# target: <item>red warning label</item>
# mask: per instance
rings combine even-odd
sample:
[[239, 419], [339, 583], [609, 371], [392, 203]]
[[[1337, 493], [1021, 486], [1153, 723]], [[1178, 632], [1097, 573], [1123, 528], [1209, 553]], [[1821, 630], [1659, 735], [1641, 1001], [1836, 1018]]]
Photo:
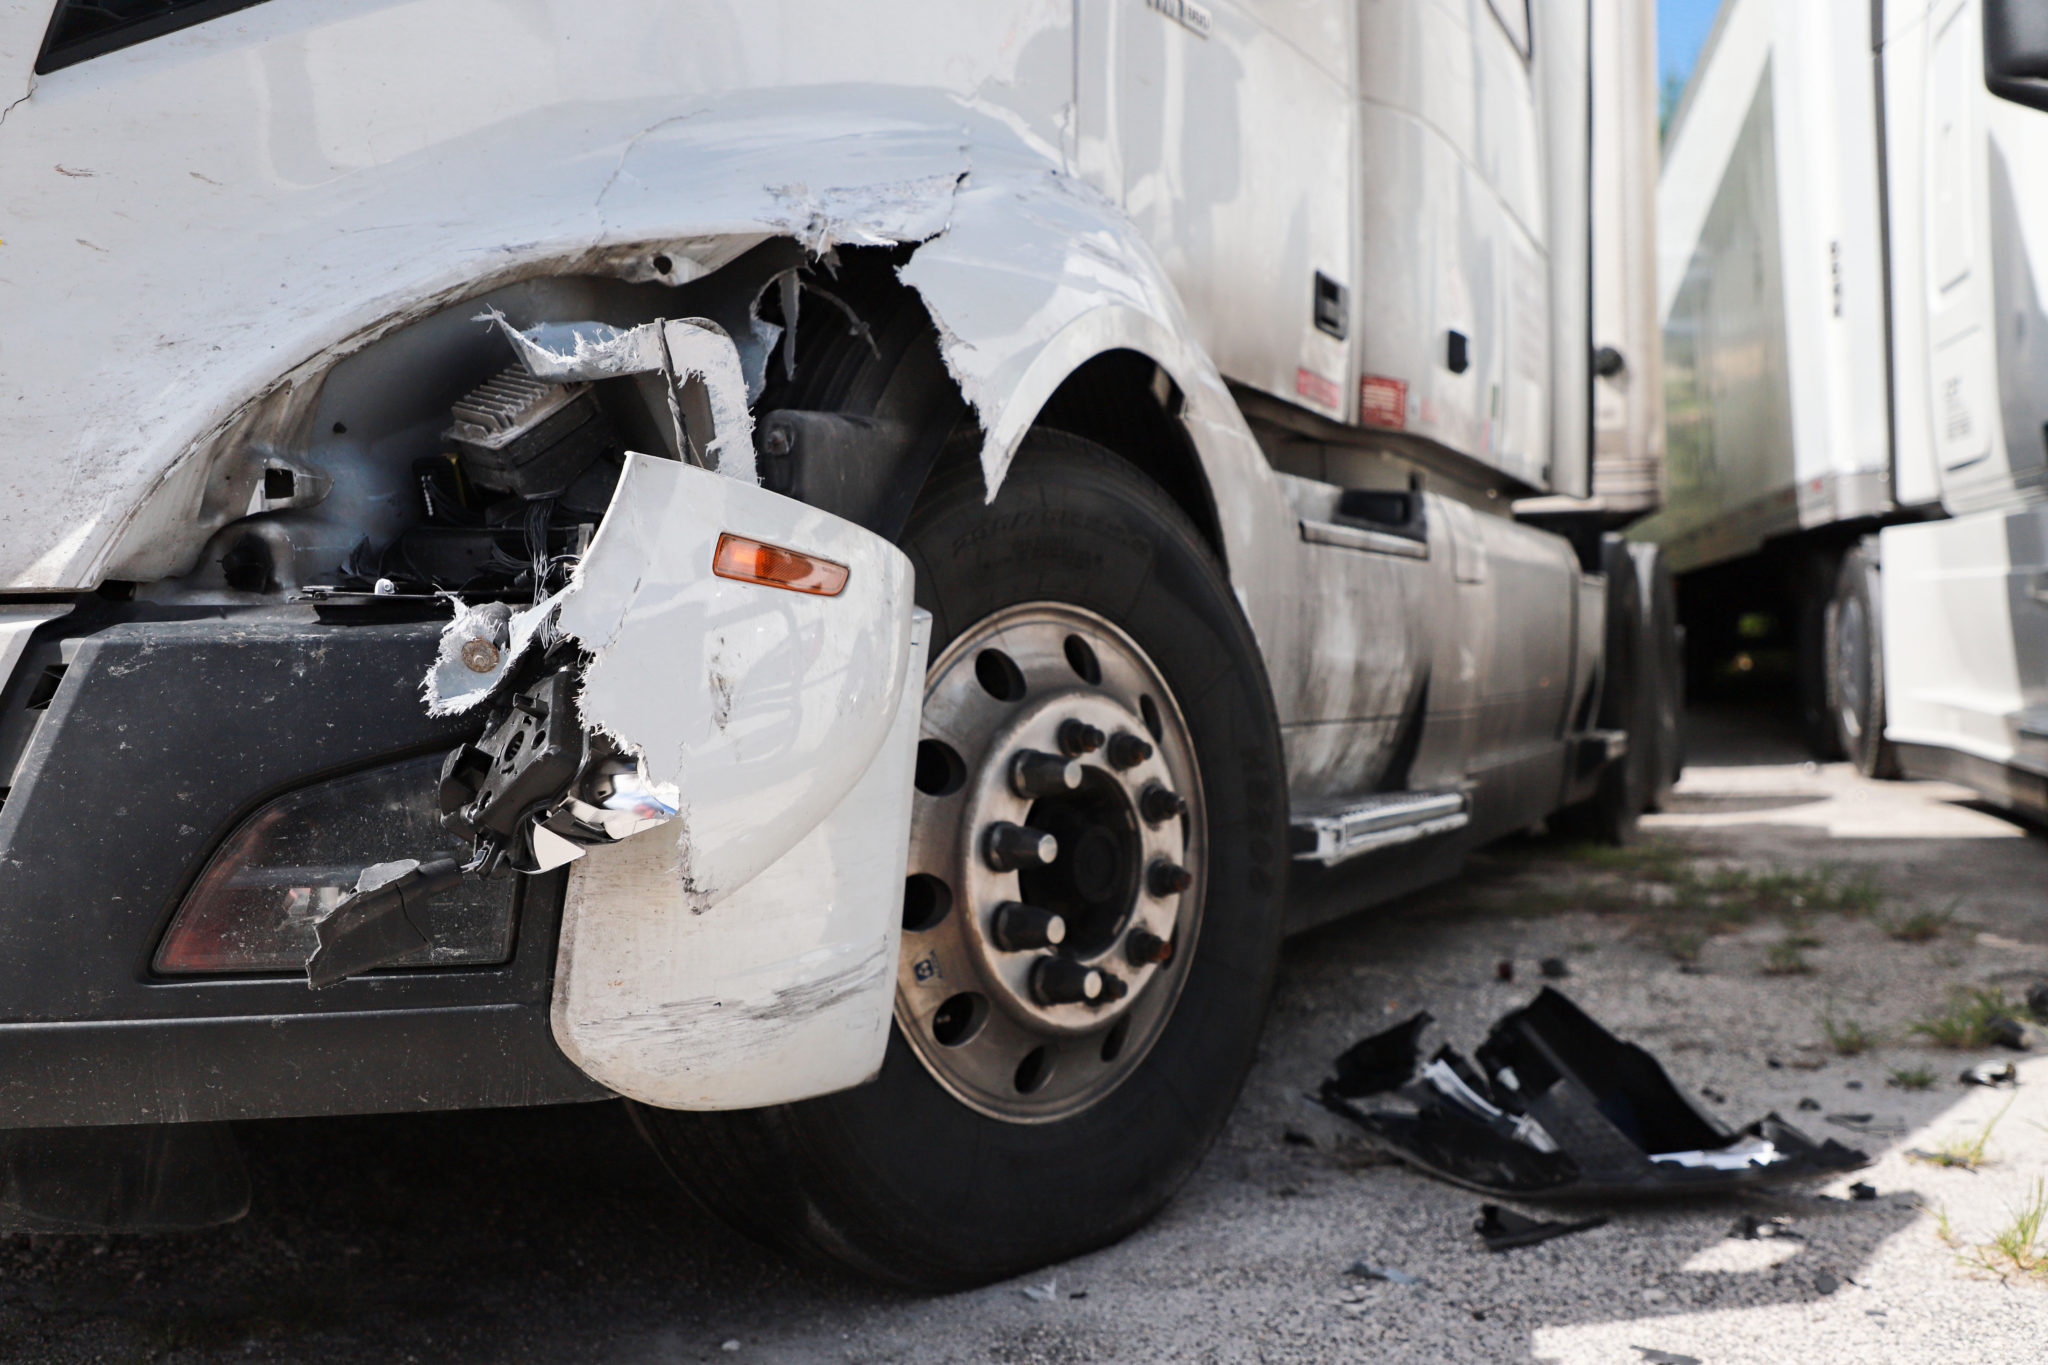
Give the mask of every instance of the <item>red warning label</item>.
[[1297, 368], [1296, 388], [1299, 395], [1322, 407], [1333, 410], [1341, 409], [1342, 398], [1339, 383], [1306, 368]]
[[1394, 430], [1406, 429], [1407, 384], [1403, 379], [1368, 375], [1361, 378], [1361, 422], [1365, 425]]

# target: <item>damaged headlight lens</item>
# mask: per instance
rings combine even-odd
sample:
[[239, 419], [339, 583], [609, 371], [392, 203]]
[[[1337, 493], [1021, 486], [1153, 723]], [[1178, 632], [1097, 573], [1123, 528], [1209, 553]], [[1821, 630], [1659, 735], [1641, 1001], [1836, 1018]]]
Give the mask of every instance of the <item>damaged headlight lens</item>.
[[[308, 786], [274, 799], [253, 813], [225, 841], [178, 910], [155, 957], [154, 970], [166, 975], [300, 971], [317, 945], [314, 925], [351, 892], [363, 867], [396, 857], [467, 856], [469, 850], [440, 829], [438, 788], [441, 759], [436, 754]], [[430, 903], [432, 944], [395, 965], [427, 967], [498, 964], [511, 959], [518, 877], [471, 881]]]

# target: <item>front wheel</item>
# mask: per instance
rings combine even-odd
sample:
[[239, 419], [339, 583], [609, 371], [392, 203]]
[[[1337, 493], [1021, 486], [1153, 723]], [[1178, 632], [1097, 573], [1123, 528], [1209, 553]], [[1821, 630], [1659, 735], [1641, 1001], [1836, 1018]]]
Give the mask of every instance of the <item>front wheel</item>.
[[721, 1115], [635, 1109], [640, 1127], [698, 1200], [751, 1236], [916, 1288], [980, 1284], [1100, 1246], [1140, 1226], [1178, 1189], [1223, 1124], [1252, 1058], [1276, 959], [1285, 855], [1284, 783], [1274, 710], [1254, 640], [1212, 552], [1165, 493], [1116, 456], [1078, 438], [1042, 431], [1029, 437], [993, 505], [973, 467], [942, 473], [924, 493], [903, 538], [933, 619], [894, 1027], [880, 1075], [869, 1086], [797, 1104]]
[[1887, 715], [1883, 668], [1878, 566], [1874, 548], [1861, 544], [1843, 556], [1825, 623], [1825, 658], [1827, 706], [1840, 751], [1867, 777], [1895, 778], [1901, 775], [1895, 747], [1884, 738]]

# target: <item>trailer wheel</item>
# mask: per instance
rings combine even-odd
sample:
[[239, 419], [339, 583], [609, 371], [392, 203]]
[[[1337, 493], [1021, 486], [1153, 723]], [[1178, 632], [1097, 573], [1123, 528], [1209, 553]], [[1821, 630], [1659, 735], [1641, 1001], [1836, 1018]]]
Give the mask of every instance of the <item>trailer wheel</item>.
[[1275, 713], [1255, 642], [1218, 563], [1185, 515], [1132, 466], [1093, 443], [1044, 430], [1030, 435], [993, 505], [975, 467], [944, 470], [922, 496], [902, 539], [918, 570], [918, 601], [934, 614], [894, 1027], [880, 1074], [870, 1085], [795, 1105], [714, 1115], [634, 1108], [639, 1127], [701, 1204], [755, 1238], [917, 1289], [959, 1288], [1011, 1275], [1118, 1240], [1152, 1216], [1185, 1180], [1227, 1118], [1252, 1057], [1275, 968], [1285, 867], [1285, 792]]
[[1643, 629], [1641, 664], [1648, 711], [1644, 739], [1647, 744], [1645, 810], [1660, 811], [1683, 770], [1685, 759], [1683, 725], [1685, 664], [1682, 626], [1678, 622], [1675, 582], [1662, 548], [1652, 543], [1629, 542], [1639, 587]]
[[1895, 747], [1883, 738], [1887, 715], [1882, 660], [1879, 571], [1873, 547], [1866, 544], [1855, 547], [1843, 557], [1825, 622], [1827, 704], [1841, 750], [1866, 777], [1896, 779], [1901, 773]]
[[1552, 833], [1617, 845], [1629, 841], [1646, 803], [1654, 774], [1657, 706], [1653, 695], [1654, 661], [1646, 637], [1646, 613], [1634, 555], [1623, 538], [1609, 533], [1602, 540], [1602, 567], [1607, 583], [1601, 695], [1594, 724], [1600, 729], [1624, 731], [1629, 743], [1621, 758], [1606, 765], [1593, 796], [1551, 814], [1547, 823]]

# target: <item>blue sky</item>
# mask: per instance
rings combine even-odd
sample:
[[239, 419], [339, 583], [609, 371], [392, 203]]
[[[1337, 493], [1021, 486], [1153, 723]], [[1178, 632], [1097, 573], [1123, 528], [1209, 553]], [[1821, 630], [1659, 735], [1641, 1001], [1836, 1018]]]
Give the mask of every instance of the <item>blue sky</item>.
[[1676, 74], [1681, 82], [1690, 75], [1695, 60], [1712, 26], [1721, 0], [1657, 0], [1660, 86], [1666, 77]]

